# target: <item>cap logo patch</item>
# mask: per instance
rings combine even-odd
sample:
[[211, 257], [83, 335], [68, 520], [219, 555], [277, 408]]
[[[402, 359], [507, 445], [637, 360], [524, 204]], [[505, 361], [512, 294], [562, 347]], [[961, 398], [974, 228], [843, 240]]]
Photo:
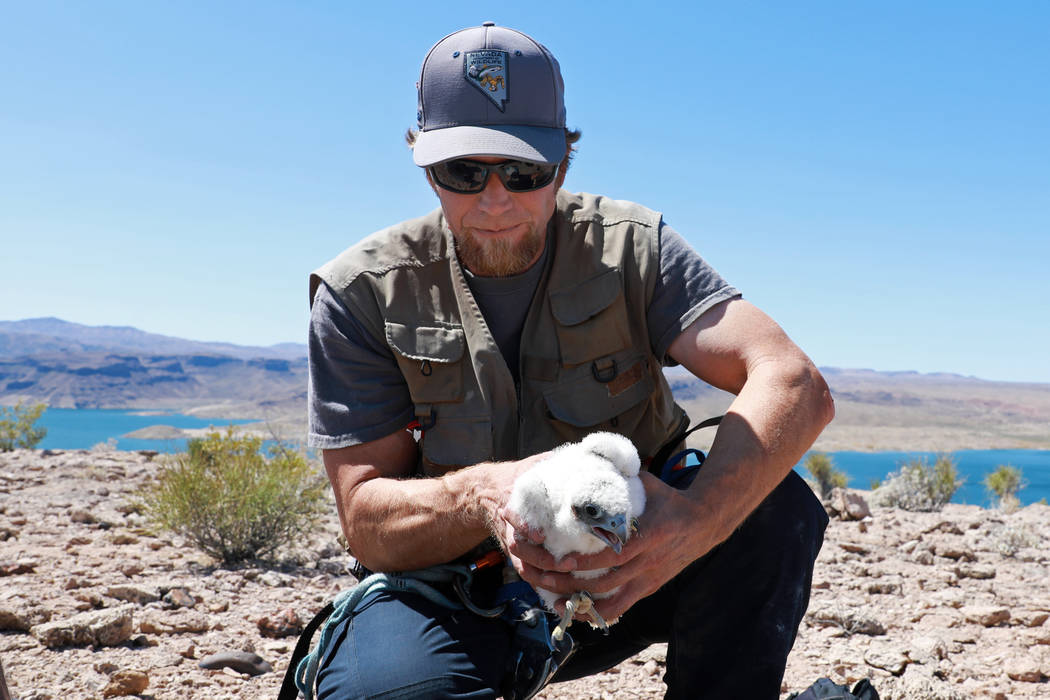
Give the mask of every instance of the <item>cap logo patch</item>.
[[464, 77], [494, 103], [500, 111], [504, 111], [508, 93], [507, 75], [508, 55], [506, 51], [489, 49], [468, 52], [464, 53]]

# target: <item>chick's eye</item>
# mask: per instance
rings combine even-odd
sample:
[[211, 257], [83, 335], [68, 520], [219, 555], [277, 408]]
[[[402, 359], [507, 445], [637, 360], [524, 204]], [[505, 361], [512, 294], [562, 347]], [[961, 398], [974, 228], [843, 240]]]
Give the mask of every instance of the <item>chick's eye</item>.
[[599, 510], [596, 506], [592, 505], [588, 505], [585, 507], [585, 511], [589, 517], [594, 518], [599, 515]]

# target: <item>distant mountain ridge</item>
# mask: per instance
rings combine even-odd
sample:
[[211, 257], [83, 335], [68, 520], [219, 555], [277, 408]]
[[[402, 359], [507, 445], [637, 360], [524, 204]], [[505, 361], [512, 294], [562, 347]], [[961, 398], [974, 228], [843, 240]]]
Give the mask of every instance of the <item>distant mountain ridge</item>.
[[189, 412], [210, 407], [209, 415], [248, 418], [271, 413], [260, 409], [267, 406], [282, 410], [289, 408], [304, 415], [307, 375], [307, 359], [257, 358], [246, 359], [218, 354], [136, 354], [48, 352], [38, 355], [0, 358], [0, 404], [44, 402], [54, 408], [161, 408]]
[[[835, 418], [818, 439], [814, 449], [830, 451], [867, 451], [888, 450], [941, 452], [968, 449], [1050, 449], [1050, 384], [993, 381], [948, 373], [882, 372], [874, 370], [822, 367], [821, 371], [830, 387], [836, 410]], [[682, 367], [664, 370], [677, 400], [695, 421], [725, 412], [734, 397], [700, 381]], [[707, 442], [714, 431], [702, 431], [710, 434], [697, 440]]]
[[[0, 405], [12, 405], [19, 401], [44, 402], [55, 408], [154, 408], [226, 418], [257, 418], [287, 426], [288, 434], [301, 435], [305, 432], [307, 376], [306, 345], [289, 343], [262, 348], [223, 343], [207, 343], [148, 333], [129, 327], [89, 326], [49, 318], [0, 322]], [[822, 371], [836, 401], [836, 419], [817, 440], [816, 450], [863, 450], [1050, 449], [1050, 384], [999, 382], [945, 373], [892, 372], [824, 367]], [[734, 397], [702, 382], [680, 366], [664, 370], [676, 399], [695, 421], [725, 412]], [[696, 442], [708, 441], [715, 431], [701, 431]]]
[[0, 321], [0, 358], [10, 358], [51, 353], [140, 353], [182, 355], [195, 354], [214, 354], [242, 359], [267, 358], [293, 360], [307, 357], [306, 344], [284, 343], [264, 347], [239, 345], [230, 343], [195, 341], [142, 331], [130, 326], [89, 326], [51, 317], [10, 321]]

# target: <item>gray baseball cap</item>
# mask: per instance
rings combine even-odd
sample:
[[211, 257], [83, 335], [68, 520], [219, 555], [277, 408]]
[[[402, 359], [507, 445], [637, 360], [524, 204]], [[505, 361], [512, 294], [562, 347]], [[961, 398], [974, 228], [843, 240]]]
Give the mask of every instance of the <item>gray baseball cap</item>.
[[566, 153], [564, 90], [559, 64], [547, 48], [521, 32], [486, 22], [481, 26], [461, 30], [445, 37], [431, 48], [424, 60], [417, 88], [419, 132], [413, 148], [414, 163], [422, 167], [464, 156], [496, 156], [551, 164], [560, 162]]

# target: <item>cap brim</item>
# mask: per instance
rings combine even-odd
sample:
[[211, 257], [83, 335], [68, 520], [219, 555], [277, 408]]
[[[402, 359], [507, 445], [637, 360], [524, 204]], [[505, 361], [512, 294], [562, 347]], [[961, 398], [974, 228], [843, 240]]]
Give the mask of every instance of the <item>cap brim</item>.
[[465, 126], [449, 127], [420, 132], [413, 147], [413, 159], [418, 166], [425, 167], [447, 160], [471, 156], [491, 156], [554, 164], [561, 162], [566, 152], [565, 129], [514, 125], [494, 126]]

